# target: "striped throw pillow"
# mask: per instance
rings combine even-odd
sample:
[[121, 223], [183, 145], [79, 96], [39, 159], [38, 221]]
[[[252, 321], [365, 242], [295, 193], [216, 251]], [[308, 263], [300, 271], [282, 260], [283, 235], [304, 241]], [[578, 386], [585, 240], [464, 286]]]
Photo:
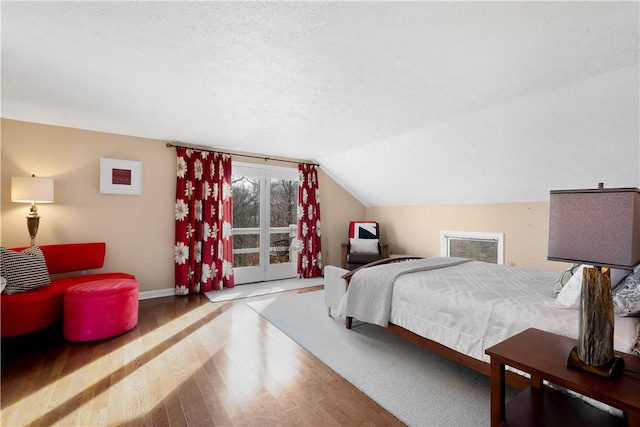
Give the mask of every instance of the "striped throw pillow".
[[6, 286], [2, 294], [13, 294], [32, 290], [50, 284], [50, 279], [44, 256], [41, 249], [37, 245], [19, 252], [13, 251], [0, 246], [0, 275], [6, 279]]

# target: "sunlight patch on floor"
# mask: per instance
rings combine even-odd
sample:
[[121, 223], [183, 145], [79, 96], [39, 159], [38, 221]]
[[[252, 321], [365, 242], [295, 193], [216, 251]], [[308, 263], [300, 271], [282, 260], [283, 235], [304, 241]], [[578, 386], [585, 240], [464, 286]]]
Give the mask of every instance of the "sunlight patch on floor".
[[[174, 346], [179, 346], [200, 328], [196, 325], [212, 315], [208, 304], [183, 315], [157, 328], [63, 376], [34, 392], [29, 396], [3, 409], [3, 423], [23, 425], [33, 423], [43, 417], [53, 417], [57, 420], [56, 414], [61, 413], [60, 424], [91, 425], [99, 418], [101, 409], [93, 405], [100, 405], [100, 401], [105, 399], [104, 393], [108, 392], [109, 405], [125, 405], [121, 413], [132, 412], [130, 406], [138, 406], [134, 411], [139, 415], [141, 401], [147, 409], [154, 406], [175, 389], [178, 384], [165, 384], [161, 387], [150, 388], [146, 384], [153, 383], [153, 379], [148, 378], [144, 365], [152, 361], [160, 366], [169, 366], [182, 371], [178, 373], [178, 378], [186, 379], [201, 367], [201, 363], [185, 363], [177, 358]], [[65, 366], [52, 366], [52, 376], [56, 376]], [[215, 351], [221, 344], [212, 343], [211, 351]], [[38, 402], [50, 402], [46, 407], [42, 407]], [[87, 417], [91, 417], [91, 422], [85, 423]], [[134, 330], [129, 334], [134, 334], [138, 331]]]

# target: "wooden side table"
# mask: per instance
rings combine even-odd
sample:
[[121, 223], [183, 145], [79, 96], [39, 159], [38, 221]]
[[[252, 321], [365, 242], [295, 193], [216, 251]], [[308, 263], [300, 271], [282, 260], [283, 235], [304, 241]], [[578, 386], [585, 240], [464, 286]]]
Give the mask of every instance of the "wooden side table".
[[[580, 371], [568, 368], [566, 364], [567, 357], [577, 341], [573, 339], [531, 328], [487, 349], [486, 352], [491, 358], [490, 390], [491, 394], [491, 425], [546, 426], [551, 425], [574, 426], [619, 426], [640, 427], [640, 357], [618, 352], [615, 353], [625, 359], [625, 370], [610, 380]], [[505, 364], [531, 375], [530, 386], [505, 404]], [[619, 418], [593, 407], [582, 400], [575, 398], [543, 385], [543, 380], [576, 392], [624, 411], [625, 418]]]

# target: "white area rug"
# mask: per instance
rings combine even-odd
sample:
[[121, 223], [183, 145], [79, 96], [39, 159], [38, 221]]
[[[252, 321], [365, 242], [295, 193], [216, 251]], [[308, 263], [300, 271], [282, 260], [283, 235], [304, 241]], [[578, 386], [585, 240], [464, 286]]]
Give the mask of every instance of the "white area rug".
[[[345, 329], [343, 321], [327, 316], [327, 310], [323, 303], [324, 291], [318, 291], [299, 294], [287, 295], [246, 303], [252, 308], [328, 366], [405, 423], [411, 426], [490, 426], [490, 403], [489, 378], [403, 340], [375, 326], [355, 321], [352, 330]], [[508, 398], [516, 394], [512, 389], [507, 388]]]
[[237, 285], [233, 288], [229, 289], [215, 290], [204, 293], [213, 302], [219, 302], [270, 294], [315, 286], [323, 284], [323, 277], [318, 278], [302, 279], [296, 278], [242, 285]]

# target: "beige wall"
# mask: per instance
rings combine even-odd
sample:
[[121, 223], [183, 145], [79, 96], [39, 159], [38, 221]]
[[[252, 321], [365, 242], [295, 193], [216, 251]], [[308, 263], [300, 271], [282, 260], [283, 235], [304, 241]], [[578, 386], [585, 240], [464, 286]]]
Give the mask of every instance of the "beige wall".
[[[125, 271], [137, 276], [141, 292], [160, 291], [173, 288], [173, 269], [175, 173], [175, 150], [167, 148], [164, 141], [2, 119], [1, 124], [1, 190], [0, 245], [7, 247], [27, 246], [29, 242], [25, 216], [28, 212], [28, 204], [11, 203], [10, 188], [11, 177], [25, 177], [33, 174], [54, 179], [55, 203], [38, 205], [41, 222], [37, 237], [38, 244], [96, 241], [107, 241], [107, 254], [103, 271]], [[323, 259], [325, 264], [340, 265], [339, 243], [346, 237], [346, 224], [349, 218], [361, 218], [365, 208], [322, 171], [319, 176], [321, 189], [321, 216], [323, 231]], [[100, 157], [142, 161], [143, 167], [143, 194], [139, 196], [101, 194], [99, 188]], [[265, 164], [264, 160], [255, 160], [239, 157], [239, 161]], [[280, 162], [268, 162], [279, 166], [288, 165]]]
[[365, 207], [352, 196], [341, 186], [329, 176], [325, 173], [321, 171], [319, 178], [319, 184], [321, 199], [321, 215], [323, 259], [323, 265], [341, 266], [341, 252], [340, 244], [344, 242], [348, 241], [348, 222], [354, 220], [362, 220], [366, 219]]
[[[173, 289], [173, 218], [175, 183], [175, 150], [166, 148], [163, 141], [2, 119], [1, 136], [1, 190], [0, 244], [6, 247], [25, 246], [29, 244], [25, 218], [29, 205], [10, 202], [10, 178], [31, 175], [54, 178], [55, 204], [39, 204], [39, 212], [42, 219], [36, 242], [42, 244], [93, 241], [107, 241], [107, 255], [103, 271], [125, 271], [137, 275], [142, 292]], [[349, 220], [377, 220], [381, 225], [381, 238], [390, 244], [390, 252], [427, 256], [439, 255], [439, 230], [505, 232], [505, 263], [559, 272], [563, 265], [546, 261], [548, 216], [548, 203], [520, 203], [496, 205], [435, 206], [366, 208], [321, 169], [320, 176], [323, 265], [340, 265], [340, 243], [346, 240]], [[107, 157], [141, 161], [143, 165], [143, 194], [139, 196], [101, 194], [99, 190], [100, 157]], [[237, 158], [244, 162], [251, 160]]]
[[562, 263], [547, 261], [549, 203], [545, 202], [499, 204], [405, 207], [389, 207], [367, 208], [367, 217], [377, 220], [381, 225], [381, 238], [390, 245], [390, 253], [423, 256], [439, 256], [440, 230], [504, 233], [505, 245], [504, 250], [505, 264], [550, 271], [561, 271], [566, 265]]
[[[38, 209], [41, 219], [36, 242], [40, 244], [97, 241], [106, 241], [107, 253], [103, 271], [125, 271], [138, 277], [141, 292], [173, 287], [173, 211], [175, 192], [175, 152], [165, 147], [163, 141], [7, 120], [2, 120], [1, 199], [2, 204], [1, 245], [7, 247], [22, 246], [30, 244], [24, 216], [28, 213], [28, 205], [11, 202], [10, 187], [11, 177], [35, 175], [54, 179], [54, 204], [39, 204]], [[143, 193], [139, 196], [101, 194], [99, 185], [100, 157], [142, 161], [143, 172]]]

